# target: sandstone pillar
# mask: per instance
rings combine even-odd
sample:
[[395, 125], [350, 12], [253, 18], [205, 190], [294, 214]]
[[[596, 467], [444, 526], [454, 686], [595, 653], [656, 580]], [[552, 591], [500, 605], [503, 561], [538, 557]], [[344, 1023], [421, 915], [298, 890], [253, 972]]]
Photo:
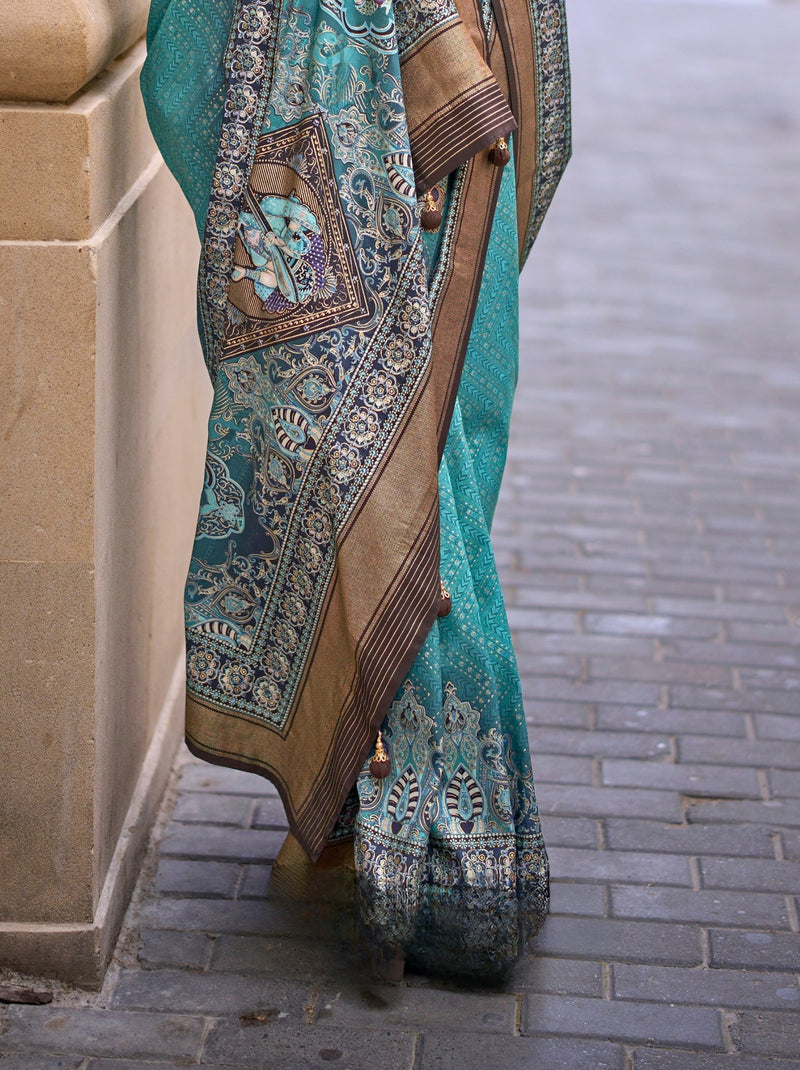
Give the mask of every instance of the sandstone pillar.
[[0, 447], [0, 483], [4, 504], [0, 544], [0, 965], [97, 987], [110, 956], [182, 727], [183, 671], [181, 595], [199, 496], [209, 389], [196, 338], [194, 288], [198, 244], [191, 215], [148, 134], [138, 85], [147, 0], [54, 0], [46, 6], [0, 0], [0, 169], [0, 368], [4, 416]]

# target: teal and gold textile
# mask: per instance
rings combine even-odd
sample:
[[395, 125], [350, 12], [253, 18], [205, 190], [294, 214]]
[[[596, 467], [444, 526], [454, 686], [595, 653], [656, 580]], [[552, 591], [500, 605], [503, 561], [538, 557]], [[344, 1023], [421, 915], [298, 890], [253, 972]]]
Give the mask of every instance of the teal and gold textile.
[[[516, 279], [569, 154], [567, 35], [561, 0], [250, 0], [153, 0], [142, 84], [153, 133], [192, 205], [203, 240], [198, 289], [200, 333], [214, 389], [204, 487], [186, 592], [188, 745], [203, 758], [268, 775], [280, 789], [292, 832], [312, 859], [330, 842], [354, 835], [362, 919], [377, 942], [443, 968], [494, 971], [510, 961], [547, 910], [547, 863], [536, 809], [519, 682], [488, 535], [502, 473], [516, 369]], [[388, 745], [392, 769], [385, 781], [372, 778], [367, 765], [379, 726]], [[444, 214], [437, 234], [421, 231], [418, 199], [425, 190]], [[496, 168], [486, 149], [513, 131], [514, 167]], [[442, 581], [453, 595], [453, 612], [439, 620]]]

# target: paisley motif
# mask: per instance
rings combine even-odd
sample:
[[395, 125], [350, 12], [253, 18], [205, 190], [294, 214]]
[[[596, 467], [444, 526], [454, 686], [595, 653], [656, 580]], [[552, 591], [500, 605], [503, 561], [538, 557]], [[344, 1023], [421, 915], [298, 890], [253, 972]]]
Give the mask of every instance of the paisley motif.
[[[445, 796], [448, 813], [461, 824], [463, 831], [468, 832], [472, 829], [475, 820], [483, 811], [483, 796], [480, 788], [475, 779], [462, 764], [456, 771], [448, 785]], [[468, 823], [470, 828], [464, 828]]]

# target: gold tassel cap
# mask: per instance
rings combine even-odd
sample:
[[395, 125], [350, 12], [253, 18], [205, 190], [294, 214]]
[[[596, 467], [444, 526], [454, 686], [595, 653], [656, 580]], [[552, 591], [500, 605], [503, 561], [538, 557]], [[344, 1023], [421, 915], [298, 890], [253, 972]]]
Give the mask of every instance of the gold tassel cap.
[[376, 779], [385, 779], [389, 774], [391, 766], [388, 753], [383, 742], [381, 733], [379, 730], [374, 754], [369, 766], [370, 774]]
[[441, 211], [438, 207], [432, 190], [427, 190], [424, 196], [424, 206], [421, 210], [420, 215], [420, 222], [423, 229], [427, 231], [437, 231], [441, 225], [443, 217]]

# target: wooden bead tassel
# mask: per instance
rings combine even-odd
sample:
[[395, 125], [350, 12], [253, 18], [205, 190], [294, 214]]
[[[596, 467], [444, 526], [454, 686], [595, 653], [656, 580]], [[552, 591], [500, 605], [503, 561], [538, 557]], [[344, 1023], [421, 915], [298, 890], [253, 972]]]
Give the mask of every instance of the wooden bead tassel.
[[488, 153], [490, 162], [495, 166], [502, 168], [510, 161], [511, 156], [508, 144], [505, 138], [500, 138], [493, 144]]
[[420, 220], [422, 228], [427, 231], [437, 231], [441, 225], [442, 221], [442, 212], [437, 206], [432, 190], [427, 190], [424, 196], [424, 206], [420, 213]]

